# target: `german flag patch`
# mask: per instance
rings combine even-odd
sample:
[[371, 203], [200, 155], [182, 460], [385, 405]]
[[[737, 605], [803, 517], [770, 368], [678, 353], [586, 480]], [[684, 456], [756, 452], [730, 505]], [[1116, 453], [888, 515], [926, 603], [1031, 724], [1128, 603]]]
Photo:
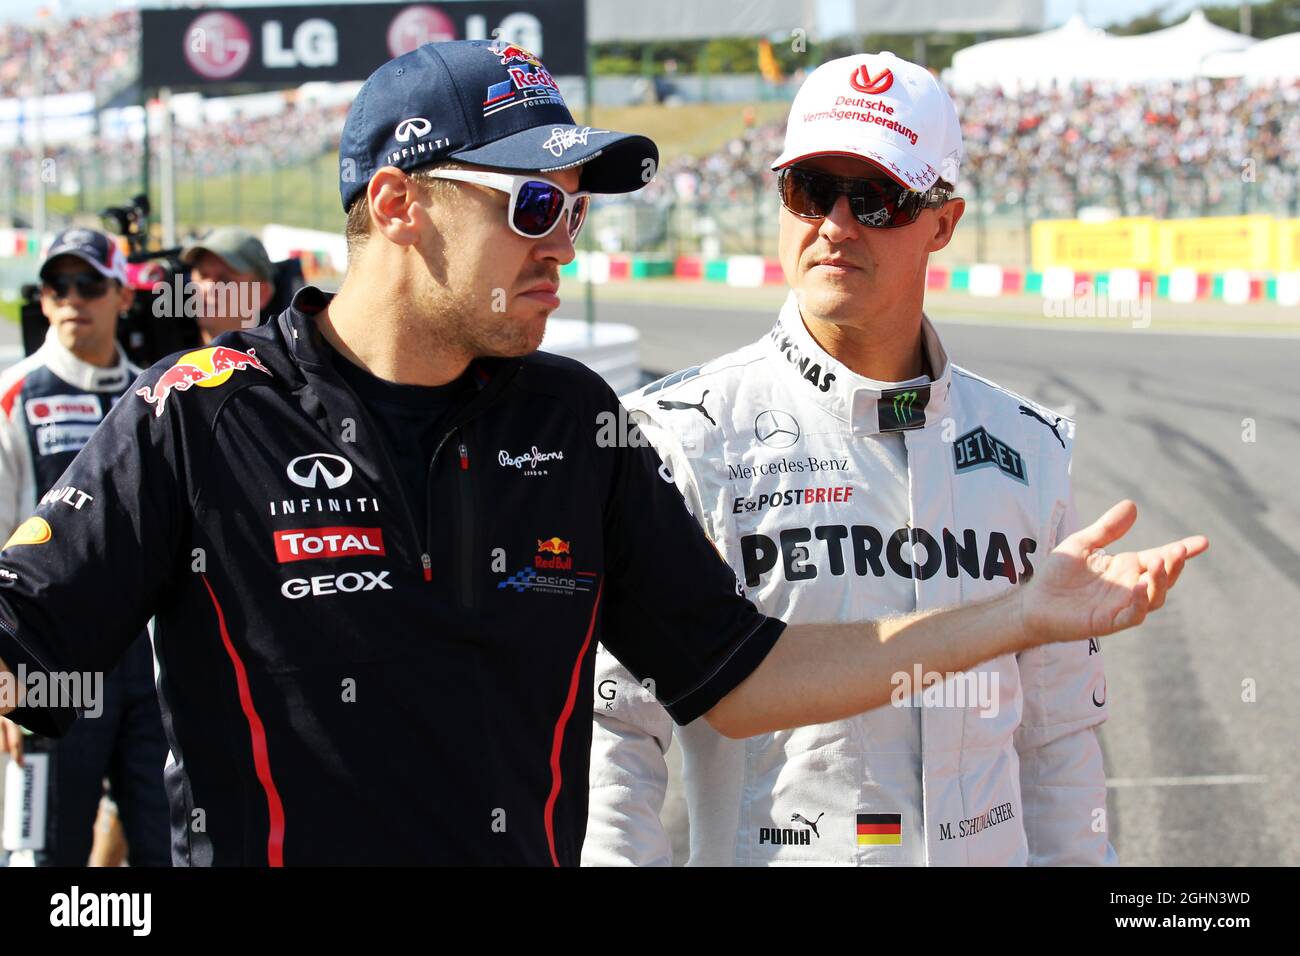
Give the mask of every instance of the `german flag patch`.
[[859, 813], [857, 817], [857, 845], [886, 845], [901, 846], [902, 841], [901, 826], [901, 813]]

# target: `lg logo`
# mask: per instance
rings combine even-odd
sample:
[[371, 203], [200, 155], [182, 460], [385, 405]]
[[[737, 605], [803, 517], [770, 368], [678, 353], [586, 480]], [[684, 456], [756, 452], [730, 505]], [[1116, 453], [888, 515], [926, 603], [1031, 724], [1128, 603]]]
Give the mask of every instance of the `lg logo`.
[[187, 32], [184, 52], [187, 62], [200, 75], [209, 79], [225, 79], [239, 73], [248, 61], [252, 51], [252, 39], [250, 31], [241, 19], [225, 12], [216, 11], [198, 16]]
[[351, 463], [341, 456], [324, 453], [317, 453], [297, 457], [290, 461], [286, 469], [289, 479], [295, 484], [305, 488], [314, 489], [321, 485], [328, 489], [335, 489], [347, 484], [351, 479], [353, 471]]
[[[185, 35], [184, 54], [188, 63], [195, 72], [208, 79], [229, 79], [239, 74], [250, 61], [254, 47], [253, 36], [247, 24], [237, 16], [223, 11], [213, 11], [201, 15], [192, 22]], [[335, 24], [324, 18], [308, 18], [293, 28], [289, 46], [285, 46], [284, 24], [277, 20], [266, 20], [261, 27], [261, 63], [266, 69], [327, 68], [338, 64], [338, 39]]]
[[418, 139], [431, 133], [432, 125], [430, 121], [422, 117], [416, 117], [405, 120], [398, 124], [394, 135], [398, 142], [407, 143], [413, 135]]
[[759, 413], [755, 421], [755, 436], [761, 443], [774, 448], [784, 448], [792, 446], [799, 440], [800, 430], [798, 422], [787, 412], [769, 409]]

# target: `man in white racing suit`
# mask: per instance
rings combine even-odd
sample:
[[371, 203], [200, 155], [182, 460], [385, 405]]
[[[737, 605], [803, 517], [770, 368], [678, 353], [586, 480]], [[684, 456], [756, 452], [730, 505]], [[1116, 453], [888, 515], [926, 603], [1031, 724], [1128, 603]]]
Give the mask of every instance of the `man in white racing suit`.
[[[693, 512], [761, 611], [790, 623], [873, 620], [984, 600], [1022, 583], [1077, 524], [1069, 476], [1075, 424], [950, 362], [922, 307], [927, 256], [947, 244], [964, 205], [951, 197], [961, 157], [960, 129], [951, 101], [928, 72], [888, 53], [827, 62], [809, 77], [792, 107], [781, 171], [781, 261], [792, 290], [770, 334], [740, 350], [653, 383], [624, 400]], [[1098, 642], [1085, 639], [1003, 656], [959, 675], [896, 674], [893, 704], [835, 722], [733, 740], [700, 721], [679, 728], [692, 865], [1057, 865], [1115, 863], [1107, 836], [1105, 775], [1096, 729], [1107, 717], [1106, 685]], [[660, 818], [674, 724], [652, 694], [602, 649], [597, 662], [589, 825], [582, 859], [586, 865], [670, 863], [670, 841]], [[851, 109], [892, 118], [894, 128], [837, 115]]]

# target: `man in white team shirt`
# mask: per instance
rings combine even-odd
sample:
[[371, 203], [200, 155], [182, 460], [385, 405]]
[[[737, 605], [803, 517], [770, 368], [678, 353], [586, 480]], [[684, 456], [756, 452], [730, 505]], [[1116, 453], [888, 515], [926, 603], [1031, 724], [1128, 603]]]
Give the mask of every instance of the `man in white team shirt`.
[[[625, 400], [691, 508], [761, 610], [789, 622], [871, 620], [988, 599], [1022, 582], [1077, 525], [1069, 476], [1075, 423], [952, 364], [922, 309], [928, 256], [948, 244], [965, 206], [953, 193], [963, 152], [959, 122], [949, 96], [926, 70], [887, 53], [854, 55], [821, 65], [804, 83], [791, 110], [780, 170], [780, 258], [791, 292], [769, 336], [740, 350], [647, 386]], [[1114, 863], [1105, 823], [1105, 779], [1096, 729], [1107, 717], [1106, 683], [1095, 639], [1006, 655], [922, 693], [926, 675], [898, 674], [894, 704], [836, 722], [733, 741], [699, 720], [680, 729], [692, 864], [1034, 865]], [[602, 649], [598, 661], [586, 864], [668, 864], [672, 850], [660, 818], [673, 722], [651, 694]]]

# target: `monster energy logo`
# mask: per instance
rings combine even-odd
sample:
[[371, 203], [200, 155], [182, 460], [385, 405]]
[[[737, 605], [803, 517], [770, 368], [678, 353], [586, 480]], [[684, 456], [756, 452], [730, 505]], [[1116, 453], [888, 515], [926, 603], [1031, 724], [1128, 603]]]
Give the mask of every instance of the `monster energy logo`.
[[924, 411], [929, 399], [929, 385], [884, 391], [878, 402], [879, 429], [883, 432], [921, 428], [924, 424]]
[[895, 419], [901, 424], [907, 421], [910, 417], [910, 410], [918, 397], [918, 393], [914, 390], [894, 395], [893, 404]]

